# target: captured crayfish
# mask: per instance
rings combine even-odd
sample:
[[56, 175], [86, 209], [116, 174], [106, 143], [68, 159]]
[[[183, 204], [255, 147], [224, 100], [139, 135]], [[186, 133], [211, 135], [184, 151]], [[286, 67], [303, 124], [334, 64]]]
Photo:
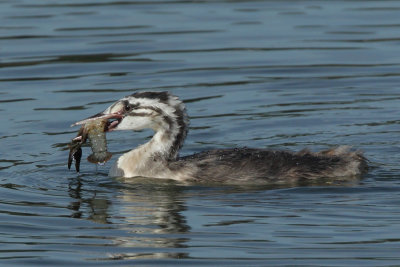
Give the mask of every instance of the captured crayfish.
[[70, 150], [69, 154], [68, 163], [68, 168], [70, 169], [73, 161], [75, 161], [75, 168], [78, 173], [80, 170], [80, 165], [82, 153], [81, 147], [87, 140], [89, 137], [91, 149], [93, 153], [88, 156], [87, 160], [92, 163], [98, 164], [102, 164], [108, 161], [112, 157], [111, 153], [107, 151], [106, 132], [107, 125], [108, 123], [107, 119], [88, 120], [80, 129], [76, 138], [72, 139], [71, 143], [69, 145]]

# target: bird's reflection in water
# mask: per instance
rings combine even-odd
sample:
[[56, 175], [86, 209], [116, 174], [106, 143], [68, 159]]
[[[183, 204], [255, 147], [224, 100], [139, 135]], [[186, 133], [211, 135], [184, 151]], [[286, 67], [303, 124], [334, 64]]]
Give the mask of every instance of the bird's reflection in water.
[[71, 217], [76, 218], [87, 218], [97, 223], [107, 224], [111, 222], [108, 221], [108, 211], [110, 203], [108, 199], [105, 196], [105, 194], [97, 194], [97, 190], [93, 188], [87, 189], [83, 189], [84, 182], [80, 178], [76, 178], [78, 179], [71, 180], [69, 184], [69, 194], [73, 201], [71, 201], [68, 207], [72, 211]]
[[[171, 182], [145, 179], [136, 179], [128, 183], [124, 181], [112, 181], [98, 184], [94, 182], [76, 178], [69, 181], [69, 194], [72, 199], [68, 207], [72, 212], [70, 217], [79, 218], [86, 218], [97, 223], [113, 225], [113, 229], [122, 230], [125, 235], [120, 235], [111, 237], [113, 245], [122, 248], [123, 253], [111, 253], [107, 255], [107, 259], [118, 259], [183, 258], [187, 258], [188, 254], [181, 251], [188, 246], [184, 245], [188, 240], [186, 233], [190, 230], [185, 218], [182, 214], [186, 209], [183, 189]], [[126, 248], [132, 248], [132, 251], [127, 252]]]

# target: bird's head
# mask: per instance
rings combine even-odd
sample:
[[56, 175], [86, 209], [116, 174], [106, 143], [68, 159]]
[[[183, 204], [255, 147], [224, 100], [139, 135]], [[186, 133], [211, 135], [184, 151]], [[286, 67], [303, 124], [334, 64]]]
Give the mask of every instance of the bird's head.
[[88, 118], [74, 123], [73, 126], [86, 124], [88, 121], [100, 119], [106, 119], [109, 121], [107, 125], [107, 131], [121, 130], [139, 130], [149, 128], [155, 131], [163, 130], [168, 131], [178, 131], [182, 128], [186, 128], [188, 121], [184, 104], [176, 97], [167, 92], [138, 92], [123, 98], [114, 103], [104, 111]]

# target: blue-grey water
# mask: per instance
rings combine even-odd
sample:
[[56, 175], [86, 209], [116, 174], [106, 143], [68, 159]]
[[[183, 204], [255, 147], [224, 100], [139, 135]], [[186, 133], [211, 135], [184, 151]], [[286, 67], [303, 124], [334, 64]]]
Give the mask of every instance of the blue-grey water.
[[[97, 266], [201, 265], [224, 266], [399, 266], [400, 260], [400, 1], [253, 1], [203, 0], [199, 1], [35, 0], [1, 0], [0, 5], [0, 265]], [[348, 184], [284, 188], [240, 186], [183, 186], [166, 181], [110, 179], [107, 174], [110, 163], [98, 168], [84, 160], [81, 175], [67, 169], [67, 142], [76, 135], [77, 128], [70, 128], [71, 123], [99, 112], [121, 97], [142, 90], [167, 90], [181, 97], [186, 103], [191, 120], [190, 133], [181, 154], [186, 155], [208, 149], [241, 146], [294, 150], [306, 148], [317, 150], [344, 143], [364, 152], [372, 167], [364, 179]], [[115, 132], [108, 134], [109, 148], [114, 154], [114, 160], [122, 153], [149, 139], [151, 131], [138, 132]], [[91, 151], [86, 147], [85, 158]]]

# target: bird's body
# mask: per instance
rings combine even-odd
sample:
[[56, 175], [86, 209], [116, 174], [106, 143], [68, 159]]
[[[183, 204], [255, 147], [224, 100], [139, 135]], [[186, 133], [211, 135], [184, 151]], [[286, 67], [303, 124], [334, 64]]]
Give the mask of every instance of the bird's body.
[[[123, 98], [112, 105], [103, 112], [93, 116], [89, 120], [100, 118], [117, 118], [108, 124], [108, 130], [139, 130], [151, 127], [155, 132], [153, 138], [148, 142], [122, 155], [110, 170], [109, 176], [137, 177], [137, 176], [177, 180], [183, 182], [250, 183], [262, 183], [273, 184], [311, 182], [321, 179], [327, 180], [344, 180], [360, 176], [367, 170], [366, 160], [360, 152], [349, 151], [348, 147], [340, 146], [336, 148], [315, 153], [305, 150], [296, 153], [287, 151], [247, 148], [225, 149], [207, 151], [184, 157], [179, 157], [179, 151], [182, 146], [187, 133], [189, 123], [184, 104], [176, 97], [166, 92], [141, 92]], [[88, 120], [84, 120], [76, 124], [84, 124]]]

